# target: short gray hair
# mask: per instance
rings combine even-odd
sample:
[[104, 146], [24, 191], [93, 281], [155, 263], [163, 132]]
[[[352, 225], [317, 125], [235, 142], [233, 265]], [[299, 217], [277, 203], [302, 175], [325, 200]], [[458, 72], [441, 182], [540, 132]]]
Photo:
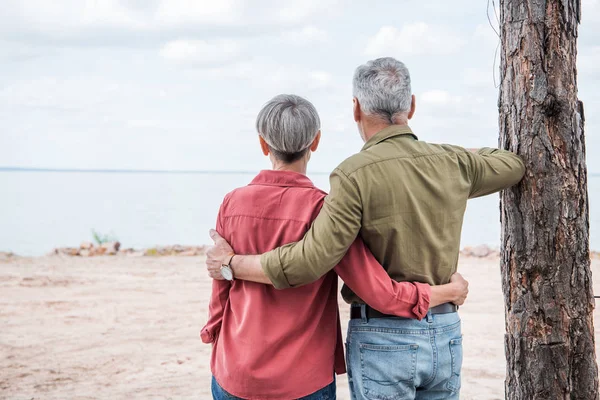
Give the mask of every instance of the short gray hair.
[[391, 57], [387, 57], [368, 61], [366, 64], [358, 66], [355, 72], [353, 80], [353, 94], [358, 100], [364, 113], [371, 115], [376, 115], [392, 122], [396, 114], [408, 112], [411, 106], [412, 97], [410, 75], [408, 69], [405, 64]]
[[264, 105], [257, 117], [256, 128], [260, 136], [266, 141], [275, 157], [286, 162], [292, 162], [304, 155], [314, 140], [320, 129], [320, 119], [316, 109], [311, 102], [297, 95], [283, 94], [276, 96]]

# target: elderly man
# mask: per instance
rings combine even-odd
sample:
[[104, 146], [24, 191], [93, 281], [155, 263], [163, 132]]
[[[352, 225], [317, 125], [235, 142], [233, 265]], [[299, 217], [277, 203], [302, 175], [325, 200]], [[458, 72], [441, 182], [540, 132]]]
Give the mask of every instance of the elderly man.
[[[264, 281], [266, 276], [275, 287], [282, 289], [307, 284], [324, 275], [339, 262], [358, 234], [394, 280], [414, 281], [437, 285], [447, 283], [457, 268], [462, 222], [468, 199], [496, 192], [519, 182], [525, 171], [521, 159], [508, 151], [486, 148], [473, 152], [456, 146], [432, 144], [419, 140], [407, 124], [415, 113], [415, 98], [411, 91], [409, 71], [404, 64], [392, 58], [380, 58], [359, 66], [354, 74], [354, 118], [365, 144], [361, 151], [342, 162], [330, 175], [331, 189], [318, 216], [302, 240], [260, 255], [236, 255], [224, 240], [212, 232], [216, 245], [208, 253], [207, 264], [210, 275], [219, 280], [220, 270], [231, 271], [236, 279]], [[386, 315], [368, 306], [345, 286], [342, 291], [345, 300], [352, 304], [346, 352], [351, 393], [354, 399], [459, 399], [462, 357], [462, 336], [457, 307], [449, 303], [431, 309], [421, 321]]]

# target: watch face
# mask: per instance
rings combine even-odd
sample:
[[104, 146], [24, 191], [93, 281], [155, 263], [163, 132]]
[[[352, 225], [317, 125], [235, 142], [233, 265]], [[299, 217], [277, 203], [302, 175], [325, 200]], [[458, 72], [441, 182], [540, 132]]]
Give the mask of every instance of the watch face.
[[233, 273], [230, 267], [225, 265], [221, 267], [220, 271], [223, 278], [229, 281], [232, 281], [233, 279]]

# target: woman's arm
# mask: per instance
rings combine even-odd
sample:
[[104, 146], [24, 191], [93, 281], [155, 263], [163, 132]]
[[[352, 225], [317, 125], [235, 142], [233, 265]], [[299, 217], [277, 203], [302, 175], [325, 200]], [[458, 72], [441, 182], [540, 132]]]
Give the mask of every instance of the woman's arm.
[[462, 303], [466, 295], [468, 283], [461, 276], [455, 277], [450, 284], [431, 287], [429, 284], [406, 282], [397, 282], [392, 279], [371, 253], [359, 237], [352, 245], [343, 259], [334, 269], [344, 282], [369, 306], [383, 313], [395, 315], [407, 318], [421, 319], [426, 315], [429, 308], [443, 303], [456, 301]]
[[[213, 280], [211, 296], [209, 303], [209, 317], [207, 322], [201, 331], [201, 338], [204, 343], [214, 343], [220, 331], [224, 312], [229, 297], [229, 293], [231, 286], [231, 282], [224, 280]], [[227, 196], [221, 206], [217, 218], [217, 228], [220, 233], [224, 235], [223, 218], [224, 206], [227, 201]]]
[[201, 338], [204, 343], [214, 343], [220, 331], [224, 312], [229, 296], [229, 291], [231, 287], [231, 283], [229, 281], [221, 280], [213, 280], [211, 298], [209, 304], [209, 317], [206, 324], [201, 331]]

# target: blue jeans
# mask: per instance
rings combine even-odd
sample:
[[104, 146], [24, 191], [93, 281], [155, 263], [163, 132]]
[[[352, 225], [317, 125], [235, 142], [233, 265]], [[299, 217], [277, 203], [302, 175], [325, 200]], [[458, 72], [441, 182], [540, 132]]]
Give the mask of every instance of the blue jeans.
[[462, 347], [461, 322], [457, 312], [447, 314], [429, 314], [421, 321], [416, 320], [391, 318], [353, 319], [349, 321], [346, 349], [347, 353], [348, 377], [352, 399], [389, 400], [414, 399], [423, 400], [446, 399], [458, 399], [461, 385]]
[[[297, 400], [336, 400], [336, 383], [335, 376], [333, 382], [329, 385], [321, 389], [314, 393]], [[228, 393], [222, 388], [220, 386], [213, 376], [211, 385], [212, 395], [214, 400], [221, 400], [242, 399], [232, 395]]]

